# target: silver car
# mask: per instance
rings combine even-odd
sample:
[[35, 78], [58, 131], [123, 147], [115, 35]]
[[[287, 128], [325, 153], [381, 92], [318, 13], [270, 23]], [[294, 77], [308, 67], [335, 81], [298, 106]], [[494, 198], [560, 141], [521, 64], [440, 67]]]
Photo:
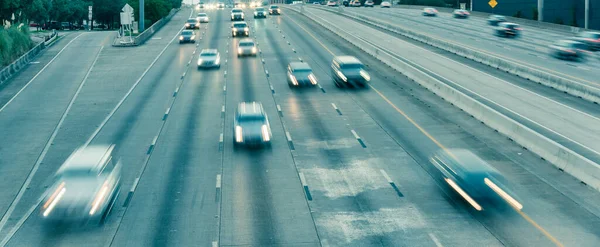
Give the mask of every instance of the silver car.
[[237, 55], [238, 57], [245, 56], [256, 56], [257, 50], [256, 44], [253, 40], [248, 38], [243, 38], [238, 44]]
[[215, 49], [203, 49], [201, 52], [197, 63], [198, 69], [205, 68], [220, 68], [220, 56], [219, 52]]
[[585, 60], [588, 54], [587, 47], [584, 43], [578, 41], [570, 40], [561, 40], [556, 42], [549, 46], [550, 50], [550, 55], [559, 59], [570, 60], [578, 60], [580, 61]]
[[199, 13], [197, 16], [197, 21], [201, 23], [207, 23], [209, 22], [209, 18], [207, 14], [205, 13]]
[[120, 162], [114, 160], [112, 155], [114, 149], [114, 145], [100, 145], [80, 148], [73, 153], [64, 163], [57, 172], [55, 176], [55, 182], [48, 190], [43, 201], [40, 212], [43, 219], [48, 221], [91, 222], [96, 222], [102, 224], [110, 212], [117, 199], [120, 189]]
[[267, 115], [261, 103], [255, 102], [241, 102], [238, 106], [234, 120], [234, 145], [237, 146], [243, 144], [253, 146], [267, 144], [265, 145], [270, 145], [272, 137], [271, 129]]
[[288, 84], [290, 87], [307, 86], [313, 86], [317, 84], [317, 80], [311, 68], [308, 63], [302, 62], [291, 62], [288, 66]]

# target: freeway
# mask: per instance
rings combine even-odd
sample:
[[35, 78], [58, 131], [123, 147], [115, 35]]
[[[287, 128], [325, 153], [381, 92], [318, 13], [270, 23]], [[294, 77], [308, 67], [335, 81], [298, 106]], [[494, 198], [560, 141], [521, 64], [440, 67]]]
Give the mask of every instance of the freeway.
[[485, 18], [473, 16], [467, 19], [457, 19], [452, 17], [451, 13], [439, 13], [437, 17], [426, 17], [421, 15], [421, 10], [397, 8], [386, 9], [376, 8], [343, 8], [345, 12], [364, 15], [399, 26], [420, 31], [437, 38], [451, 41], [504, 58], [572, 80], [596, 87], [600, 86], [596, 79], [599, 74], [596, 68], [600, 65], [600, 61], [597, 55], [593, 54], [584, 62], [578, 62], [559, 60], [550, 56], [548, 46], [561, 39], [566, 39], [570, 35], [546, 31], [531, 27], [522, 31], [522, 38], [512, 39], [501, 38], [493, 35], [493, 27], [488, 25]]
[[[51, 49], [65, 48], [45, 70], [32, 66], [22, 76], [41, 73], [0, 112], [0, 123], [10, 131], [3, 131], [0, 146], [3, 221], [0, 225], [0, 243], [10, 246], [409, 246], [549, 246], [553, 244], [569, 246], [594, 246], [600, 239], [600, 195], [441, 99], [308, 19], [285, 9], [282, 16], [270, 16], [266, 19], [253, 19], [251, 10], [245, 10], [248, 24], [260, 50], [257, 57], [236, 57], [238, 38], [230, 38], [229, 10], [206, 10], [212, 21], [195, 31], [198, 38], [196, 44], [177, 44], [176, 38], [185, 20], [195, 13], [184, 8], [143, 47], [115, 48], [106, 45], [108, 33], [71, 34]], [[117, 144], [116, 156], [123, 161], [123, 187], [115, 209], [103, 226], [48, 225], [38, 216], [37, 206], [55, 171], [75, 148], [88, 142], [92, 144]], [[525, 206], [521, 213], [500, 208], [477, 212], [443, 184], [427, 157], [442, 147], [466, 148], [472, 150], [499, 170], [513, 183]], [[260, 101], [268, 113], [273, 133], [272, 148], [258, 149], [234, 148], [232, 126], [235, 107], [242, 101]], [[356, 90], [336, 88], [329, 78], [331, 58], [342, 54], [353, 55], [368, 65], [372, 78], [371, 87]], [[320, 84], [313, 88], [289, 88], [286, 81], [287, 64], [292, 61], [305, 61], [311, 65]], [[221, 69], [197, 70], [194, 64], [203, 48], [217, 48], [221, 54]], [[64, 70], [74, 62], [78, 70]]]

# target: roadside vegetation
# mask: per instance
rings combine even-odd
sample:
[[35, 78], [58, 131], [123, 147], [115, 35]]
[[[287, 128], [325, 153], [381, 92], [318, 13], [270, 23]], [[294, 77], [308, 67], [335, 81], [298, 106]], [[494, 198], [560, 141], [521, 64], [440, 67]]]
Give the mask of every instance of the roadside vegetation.
[[12, 26], [8, 28], [2, 28], [0, 31], [0, 67], [4, 67], [24, 54], [32, 48], [34, 44], [31, 40], [29, 35], [28, 28], [24, 25], [20, 27]]

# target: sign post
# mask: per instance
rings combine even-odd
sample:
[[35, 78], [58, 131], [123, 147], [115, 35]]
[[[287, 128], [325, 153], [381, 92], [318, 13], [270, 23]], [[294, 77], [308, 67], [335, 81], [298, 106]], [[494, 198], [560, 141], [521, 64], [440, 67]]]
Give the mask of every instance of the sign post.
[[139, 0], [139, 32], [143, 32], [144, 28], [145, 28], [144, 25], [144, 0]]
[[122, 12], [120, 14], [120, 22], [122, 27], [122, 31], [124, 36], [128, 34], [129, 36], [129, 42], [133, 42], [132, 36], [133, 30], [132, 26], [134, 19], [134, 15], [133, 13], [134, 9], [128, 4], [124, 4], [126, 5], [122, 8]]
[[92, 16], [92, 6], [88, 6], [88, 16], [89, 30], [91, 31], [93, 27]]

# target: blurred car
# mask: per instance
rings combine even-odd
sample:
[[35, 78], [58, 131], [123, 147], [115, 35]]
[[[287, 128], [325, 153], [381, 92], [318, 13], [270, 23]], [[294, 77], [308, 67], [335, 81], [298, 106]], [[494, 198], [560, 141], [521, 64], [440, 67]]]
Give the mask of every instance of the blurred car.
[[203, 23], [207, 23], [209, 22], [209, 18], [207, 14], [205, 13], [199, 13], [198, 15], [197, 13], [197, 18], [198, 22]]
[[236, 2], [235, 4], [234, 2], [234, 8], [245, 8], [246, 6], [245, 4], [240, 2]]
[[499, 15], [490, 15], [487, 20], [487, 23], [492, 26], [496, 26], [500, 23], [502, 22], [506, 22], [506, 20], [505, 16]]
[[179, 43], [195, 43], [195, 39], [196, 37], [194, 31], [190, 30], [183, 30], [180, 34], [179, 39]]
[[457, 9], [453, 11], [453, 17], [456, 18], [468, 18], [470, 14], [467, 10], [461, 9]]
[[386, 1], [382, 1], [380, 5], [382, 9], [383, 8], [391, 8], [392, 5], [391, 2]]
[[45, 195], [41, 209], [41, 215], [44, 220], [50, 222], [71, 222], [98, 223], [102, 224], [112, 209], [116, 201], [120, 191], [120, 170], [121, 166], [120, 162], [113, 159], [113, 155], [114, 145], [97, 145], [79, 148], [67, 159], [55, 174], [54, 182]]
[[342, 5], [348, 7], [350, 3], [350, 1], [348, 0], [343, 0], [342, 3]]
[[224, 9], [225, 8], [225, 4], [222, 2], [218, 2], [216, 6], [218, 9]]
[[198, 5], [199, 8], [201, 9], [205, 8], [205, 6], [204, 2], [200, 2]]
[[332, 7], [338, 6], [338, 2], [336, 1], [328, 1], [327, 4], [327, 6]]
[[287, 81], [289, 86], [313, 86], [318, 83], [316, 78], [311, 68], [308, 63], [302, 62], [291, 62], [288, 66], [288, 77]]
[[360, 1], [359, 0], [355, 0], [350, 3], [350, 7], [360, 7], [362, 5]]
[[572, 39], [578, 41], [585, 44], [590, 51], [596, 51], [600, 50], [600, 32], [595, 32], [587, 31], [583, 32], [580, 32]]
[[194, 18], [191, 18], [187, 20], [185, 24], [185, 29], [199, 29], [200, 27], [200, 22]]
[[255, 102], [241, 102], [238, 106], [234, 119], [234, 141], [234, 146], [243, 145], [260, 145], [265, 144], [270, 145], [272, 135], [268, 117], [261, 103]]
[[338, 56], [334, 57], [331, 65], [331, 75], [336, 87], [341, 87], [346, 85], [350, 85], [362, 87], [366, 85], [366, 83], [370, 81], [370, 76], [364, 69], [364, 64], [355, 57], [351, 56]]
[[246, 22], [242, 21], [240, 21], [232, 23], [232, 37], [241, 36], [249, 37], [249, 28]]
[[207, 68], [220, 68], [220, 56], [219, 52], [215, 49], [203, 49], [200, 53], [199, 58], [197, 63], [197, 67], [198, 69]]
[[235, 8], [231, 10], [231, 21], [235, 21], [244, 20], [244, 14], [241, 8]]
[[318, 2], [313, 2], [313, 5], [320, 5], [320, 3]]
[[445, 182], [474, 208], [479, 211], [484, 210], [484, 206], [488, 206], [497, 205], [500, 199], [510, 205], [517, 210], [521, 210], [523, 207], [516, 195], [510, 190], [508, 182], [501, 173], [469, 150], [461, 149], [447, 149], [436, 152], [430, 159], [431, 163], [440, 171]]
[[267, 13], [266, 9], [262, 7], [259, 7], [255, 9], [254, 16], [255, 19], [262, 18], [267, 18]]
[[366, 0], [364, 4], [365, 7], [374, 7], [374, 3], [373, 0]]
[[269, 8], [269, 14], [272, 15], [280, 15], [281, 13], [281, 8], [280, 10], [279, 6], [275, 5], [271, 5]]
[[256, 44], [253, 40], [248, 38], [243, 38], [245, 39], [240, 40], [238, 44], [237, 55], [238, 57], [245, 56], [256, 56], [257, 50]]
[[424, 8], [422, 14], [424, 16], [437, 16], [438, 11], [434, 8]]
[[497, 36], [510, 38], [511, 37], [516, 38], [520, 36], [521, 34], [522, 29], [518, 24], [506, 22], [502, 22], [498, 24], [499, 25], [495, 28], [494, 32]]
[[572, 40], [561, 40], [549, 46], [550, 50], [550, 55], [557, 58], [561, 59], [570, 60], [584, 60], [588, 55], [587, 48], [586, 44], [578, 41]]

